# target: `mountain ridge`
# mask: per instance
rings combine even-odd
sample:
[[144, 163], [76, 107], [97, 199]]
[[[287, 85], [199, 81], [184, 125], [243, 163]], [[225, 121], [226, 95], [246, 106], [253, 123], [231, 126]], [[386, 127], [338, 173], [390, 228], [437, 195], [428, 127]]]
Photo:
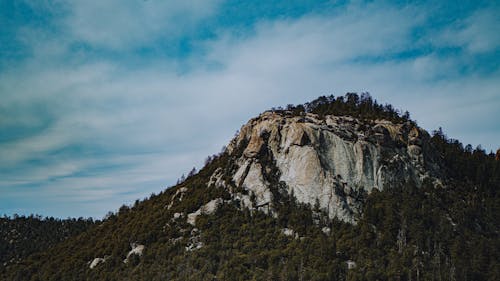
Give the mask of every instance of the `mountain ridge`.
[[[440, 129], [431, 135], [420, 129], [407, 113], [400, 114], [389, 105], [380, 105], [367, 94], [360, 96], [351, 93], [343, 97], [321, 97], [310, 103], [269, 111], [248, 122], [222, 153], [213, 158], [196, 174], [192, 174], [177, 185], [132, 206], [124, 206], [115, 214], [111, 214], [101, 223], [56, 245], [53, 249], [39, 252], [0, 269], [0, 278], [6, 280], [312, 280], [497, 280], [500, 275], [499, 252], [490, 250], [499, 247], [499, 203], [500, 163], [480, 149], [471, 150], [455, 140], [449, 140]], [[366, 169], [358, 161], [373, 162], [380, 167], [387, 165], [388, 172], [380, 177], [361, 175]], [[347, 165], [346, 156], [326, 164], [319, 157], [333, 158], [347, 151], [355, 155], [354, 166]], [[312, 196], [301, 196], [298, 191], [315, 182], [322, 182]], [[320, 196], [328, 186], [336, 197], [331, 202]], [[311, 155], [304, 159], [289, 156], [295, 150], [298, 156]], [[378, 161], [398, 156], [394, 163]], [[305, 182], [302, 186], [298, 185], [301, 171]], [[376, 181], [393, 177], [399, 181]], [[308, 177], [314, 171], [318, 171], [318, 177]], [[295, 176], [285, 174], [295, 168]], [[337, 208], [330, 208], [330, 203], [338, 203]], [[317, 163], [309, 168], [299, 169], [312, 163]], [[342, 210], [356, 210], [350, 214]], [[354, 148], [359, 141], [357, 152]]]

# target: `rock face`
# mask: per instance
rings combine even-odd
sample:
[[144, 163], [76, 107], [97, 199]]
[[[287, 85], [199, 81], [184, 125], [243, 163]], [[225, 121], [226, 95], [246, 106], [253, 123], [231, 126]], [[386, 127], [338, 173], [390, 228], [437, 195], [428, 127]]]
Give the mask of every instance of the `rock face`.
[[286, 236], [290, 236], [294, 237], [296, 234], [294, 230], [293, 229], [285, 228], [281, 230], [284, 235]]
[[214, 213], [220, 205], [224, 203], [224, 199], [218, 198], [213, 200], [202, 206], [196, 211], [187, 215], [187, 223], [188, 223], [194, 226], [196, 223], [196, 218], [201, 215], [209, 215]]
[[[236, 159], [231, 185], [242, 188], [254, 197], [254, 207], [272, 212], [272, 195], [269, 178], [274, 177], [285, 186], [289, 194], [293, 194], [299, 202], [313, 205], [317, 204], [326, 211], [331, 218], [336, 217], [347, 222], [355, 223], [355, 214], [359, 211], [362, 194], [413, 181], [419, 187], [427, 178], [438, 185], [438, 167], [432, 155], [428, 153], [428, 133], [409, 122], [401, 124], [395, 124], [385, 120], [363, 121], [350, 117], [326, 116], [320, 119], [317, 115], [307, 113], [300, 116], [292, 116], [286, 113], [265, 112], [242, 127], [239, 134], [232, 140], [227, 149], [229, 154]], [[214, 174], [214, 179], [220, 179]]]
[[101, 263], [104, 263], [105, 262], [105, 258], [94, 258], [90, 264], [89, 267], [91, 269], [95, 268], [95, 267]]
[[[239, 186], [241, 186], [248, 191], [252, 193], [255, 197], [255, 202], [256, 208], [261, 208], [270, 204], [272, 198], [272, 194], [269, 188], [269, 183], [265, 180], [262, 172], [263, 166], [258, 162], [251, 158], [247, 158], [245, 157], [241, 158], [239, 162], [239, 168], [236, 172], [233, 177], [233, 181]], [[247, 205], [253, 206], [253, 202]], [[262, 208], [266, 212], [267, 208]]]
[[349, 270], [355, 269], [357, 266], [356, 262], [352, 261], [353, 260], [348, 260], [346, 263]]
[[128, 262], [130, 257], [133, 255], [143, 256], [142, 255], [145, 248], [145, 246], [140, 244], [132, 243], [131, 244], [131, 249], [128, 253], [125, 260], [122, 262], [126, 263]]
[[169, 209], [173, 206], [176, 201], [177, 201], [181, 202], [185, 195], [188, 190], [186, 187], [183, 187], [178, 190], [177, 191], [172, 198], [170, 203], [165, 207], [168, 209]]

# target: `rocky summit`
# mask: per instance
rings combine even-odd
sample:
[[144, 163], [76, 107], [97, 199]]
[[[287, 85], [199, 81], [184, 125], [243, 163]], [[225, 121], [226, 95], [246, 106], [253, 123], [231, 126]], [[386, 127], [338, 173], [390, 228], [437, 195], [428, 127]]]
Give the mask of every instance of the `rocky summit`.
[[321, 97], [309, 103], [266, 111], [243, 126], [222, 152], [207, 159], [204, 167], [181, 178], [177, 184], [132, 205], [124, 205], [116, 212], [111, 212], [101, 221], [43, 219], [37, 216], [0, 219], [0, 280], [326, 280], [500, 280], [500, 227], [500, 161], [498, 155], [448, 138], [441, 129], [428, 133], [405, 113], [396, 110], [390, 105], [381, 105], [369, 96], [350, 93], [340, 97]]
[[[346, 222], [355, 223], [355, 216], [361, 208], [360, 194], [369, 193], [375, 189], [379, 191], [409, 182], [420, 186], [427, 180], [438, 186], [443, 185], [439, 175], [439, 164], [434, 153], [429, 146], [430, 135], [410, 121], [398, 124], [385, 120], [361, 120], [352, 117], [328, 115], [321, 118], [316, 114], [306, 113], [296, 116], [286, 111], [278, 112], [268, 111], [244, 125], [237, 136], [232, 140], [227, 148], [229, 155], [235, 158], [236, 168], [231, 176], [232, 184], [255, 195], [255, 207], [265, 210], [272, 210], [273, 200], [269, 182], [266, 178], [275, 177], [286, 186], [287, 192], [295, 197], [298, 202], [313, 206], [319, 203], [319, 207], [326, 210], [330, 218], [337, 218]], [[250, 202], [249, 195], [237, 194], [246, 202]], [[213, 177], [218, 178], [223, 171], [219, 169]]]

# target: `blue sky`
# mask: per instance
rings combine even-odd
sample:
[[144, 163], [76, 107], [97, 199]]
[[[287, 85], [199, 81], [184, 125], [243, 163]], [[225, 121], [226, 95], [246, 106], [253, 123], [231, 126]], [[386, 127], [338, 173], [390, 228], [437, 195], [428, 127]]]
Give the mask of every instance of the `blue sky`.
[[61, 217], [93, 216], [100, 219], [106, 212], [163, 190], [194, 166], [200, 167], [207, 156], [218, 152], [248, 119], [271, 107], [307, 102], [321, 95], [368, 91], [379, 101], [409, 111], [423, 129], [433, 130], [441, 126], [448, 135], [474, 147], [480, 144], [488, 151], [500, 147], [500, 3], [496, 1], [248, 1], [197, 0], [177, 1], [142, 0], [78, 1], [0, 1], [0, 214], [38, 214]]

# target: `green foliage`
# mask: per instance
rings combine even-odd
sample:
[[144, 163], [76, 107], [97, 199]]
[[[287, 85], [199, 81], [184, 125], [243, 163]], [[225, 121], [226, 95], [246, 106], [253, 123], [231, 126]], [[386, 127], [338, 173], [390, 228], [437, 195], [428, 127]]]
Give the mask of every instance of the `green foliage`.
[[363, 120], [385, 119], [397, 123], [410, 122], [415, 123], [410, 117], [408, 111], [403, 112], [394, 108], [391, 104], [386, 104], [384, 105], [380, 104], [367, 93], [363, 93], [359, 95], [355, 93], [348, 93], [344, 96], [336, 97], [332, 95], [328, 96], [322, 96], [311, 102], [306, 103], [303, 105], [288, 105], [286, 109], [278, 108], [279, 109], [273, 108], [274, 111], [291, 113], [293, 115], [298, 116], [304, 114], [305, 112], [317, 114], [321, 117], [326, 115], [347, 116], [351, 116]]
[[75, 236], [83, 232], [98, 222], [95, 222], [91, 219], [76, 218], [63, 220], [52, 218], [43, 218], [37, 215], [25, 216], [14, 215], [12, 219], [6, 216], [0, 219], [0, 270], [6, 265], [20, 260], [34, 253], [51, 247], [70, 237]]

